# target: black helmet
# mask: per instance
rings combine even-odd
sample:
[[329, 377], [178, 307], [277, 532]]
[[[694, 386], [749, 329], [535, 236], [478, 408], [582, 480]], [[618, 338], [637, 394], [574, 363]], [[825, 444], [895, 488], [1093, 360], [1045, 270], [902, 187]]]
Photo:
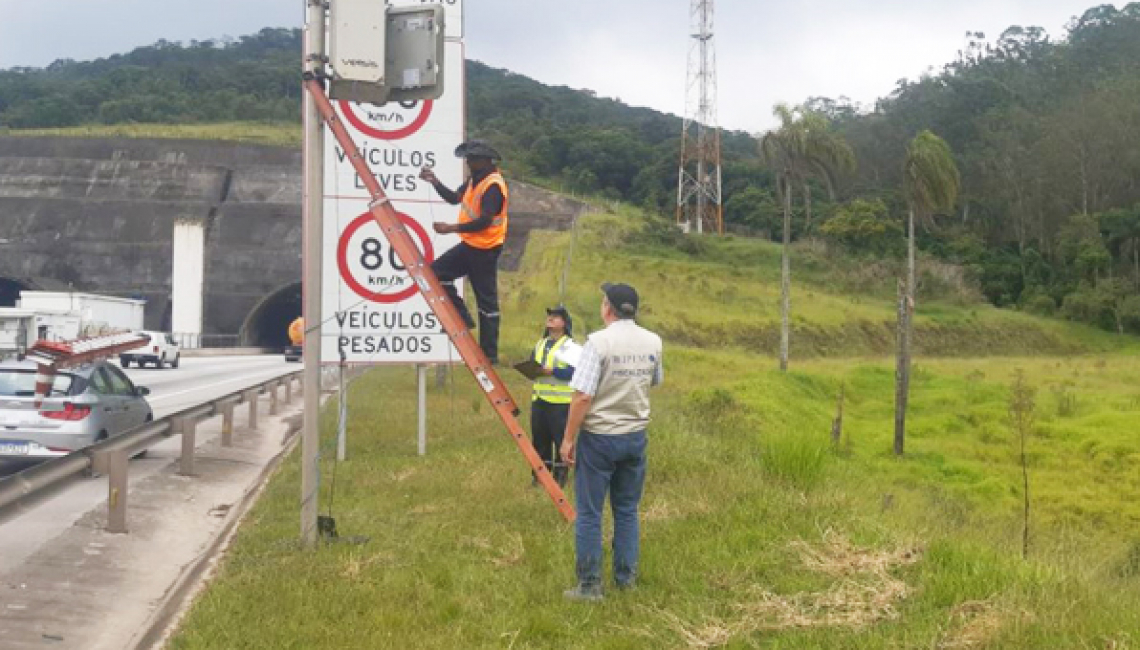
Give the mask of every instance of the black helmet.
[[500, 154], [486, 142], [482, 140], [475, 139], [461, 143], [455, 150], [455, 156], [461, 158], [483, 158], [493, 160], [501, 160]]
[[[546, 310], [547, 315], [556, 315], [561, 317], [565, 324], [565, 331], [566, 335], [572, 337], [573, 320], [565, 306], [559, 305], [559, 306], [548, 308]], [[549, 334], [544, 327], [544, 335]]]

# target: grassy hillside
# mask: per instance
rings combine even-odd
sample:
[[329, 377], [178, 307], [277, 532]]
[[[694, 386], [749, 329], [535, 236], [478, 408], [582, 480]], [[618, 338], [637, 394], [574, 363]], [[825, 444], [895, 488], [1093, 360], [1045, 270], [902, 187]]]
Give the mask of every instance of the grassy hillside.
[[[975, 306], [954, 291], [937, 291], [919, 304], [925, 345], [958, 355], [917, 358], [907, 458], [891, 457], [893, 368], [889, 358], [865, 358], [879, 349], [877, 332], [829, 342], [802, 333], [873, 330], [891, 316], [891, 281], [852, 278], [862, 265], [800, 250], [792, 372], [780, 374], [754, 332], [773, 317], [775, 266], [769, 246], [737, 240], [690, 245], [687, 253], [664, 247], [655, 228], [637, 229], [629, 218], [600, 215], [586, 221], [574, 252], [567, 298], [583, 333], [599, 326], [597, 283], [604, 278], [630, 281], [644, 292], [646, 324], [667, 333], [667, 382], [655, 395], [649, 475], [644, 505], [643, 581], [633, 593], [610, 593], [602, 606], [568, 605], [560, 595], [573, 579], [573, 536], [541, 492], [530, 488], [528, 471], [464, 370], [429, 394], [429, 454], [415, 457], [414, 374], [406, 367], [377, 370], [356, 381], [350, 390], [349, 461], [337, 467], [335, 499], [328, 491], [333, 466], [326, 460], [323, 510], [331, 505], [343, 535], [368, 537], [365, 545], [333, 544], [308, 553], [296, 547], [299, 468], [296, 453], [275, 478], [241, 531], [213, 586], [200, 597], [172, 648], [646, 648], [679, 647], [852, 648], [1128, 648], [1140, 638], [1140, 442], [1140, 363], [1133, 340]], [[537, 335], [542, 307], [553, 303], [571, 235], [537, 233], [519, 272], [505, 277], [505, 351], [520, 358]], [[1021, 559], [1022, 479], [1007, 414], [1011, 378], [1020, 369], [1036, 390], [1036, 425], [1027, 442], [1032, 510], [1029, 558]], [[846, 395], [843, 438], [834, 450], [828, 440], [841, 386]], [[528, 395], [526, 381], [513, 374], [505, 376], [520, 403]], [[326, 410], [326, 458], [331, 457], [335, 409]], [[821, 287], [842, 277], [861, 289], [826, 292]], [[967, 343], [987, 357], [970, 359], [954, 346]]]
[[302, 138], [301, 125], [285, 122], [224, 122], [220, 123], [151, 124], [143, 123], [104, 125], [88, 125], [71, 127], [22, 129], [7, 131], [0, 129], [0, 135], [38, 136], [107, 137], [197, 139], [233, 141], [282, 146], [300, 147]]

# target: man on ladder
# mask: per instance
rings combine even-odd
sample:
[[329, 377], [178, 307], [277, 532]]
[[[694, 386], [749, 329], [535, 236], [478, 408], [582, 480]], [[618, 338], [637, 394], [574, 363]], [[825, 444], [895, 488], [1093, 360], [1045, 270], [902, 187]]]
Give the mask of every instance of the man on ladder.
[[467, 276], [475, 293], [479, 314], [478, 326], [480, 347], [491, 363], [497, 364], [500, 318], [497, 285], [497, 264], [507, 235], [509, 190], [494, 162], [502, 157], [484, 141], [472, 140], [458, 145], [454, 155], [465, 159], [471, 177], [454, 192], [440, 181], [429, 166], [421, 169], [420, 178], [431, 183], [439, 196], [449, 204], [461, 206], [457, 224], [433, 223], [433, 229], [440, 234], [457, 233], [462, 241], [433, 262], [431, 267], [469, 328], [474, 328], [476, 324], [463, 300], [459, 296], [454, 283]]

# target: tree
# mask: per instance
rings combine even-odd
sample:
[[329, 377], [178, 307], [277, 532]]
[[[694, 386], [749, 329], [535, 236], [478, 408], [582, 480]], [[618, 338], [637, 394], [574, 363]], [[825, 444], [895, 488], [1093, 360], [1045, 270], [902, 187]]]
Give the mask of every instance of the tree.
[[790, 288], [791, 280], [790, 259], [791, 221], [793, 193], [797, 187], [803, 190], [805, 199], [805, 217], [810, 227], [810, 198], [809, 179], [816, 178], [823, 180], [829, 188], [834, 188], [838, 176], [855, 168], [854, 156], [842, 137], [830, 131], [827, 121], [821, 116], [801, 108], [791, 108], [785, 104], [778, 104], [774, 109], [774, 114], [780, 121], [779, 127], [764, 134], [759, 142], [760, 156], [776, 174], [778, 194], [782, 200], [784, 209], [781, 266], [781, 325], [780, 370], [787, 371], [790, 343]]
[[899, 327], [899, 351], [897, 365], [895, 434], [894, 451], [900, 456], [904, 453], [905, 433], [905, 419], [909, 393], [910, 364], [911, 354], [910, 344], [913, 336], [913, 315], [915, 304], [916, 271], [915, 266], [915, 219], [917, 214], [927, 223], [932, 223], [933, 215], [939, 211], [948, 212], [954, 209], [960, 187], [960, 175], [949, 146], [941, 138], [929, 131], [923, 131], [914, 138], [908, 147], [904, 167], [904, 192], [908, 206], [908, 246], [907, 279], [900, 298], [904, 302], [898, 316], [903, 320]]
[[1112, 210], [1099, 215], [1099, 221], [1101, 228], [1107, 232], [1109, 247], [1115, 250], [1123, 268], [1131, 267], [1133, 284], [1140, 289], [1140, 204], [1136, 204], [1132, 208]]
[[812, 201], [810, 181], [814, 179], [823, 183], [831, 200], [835, 200], [837, 187], [841, 177], [853, 173], [857, 167], [853, 152], [842, 136], [832, 131], [827, 120], [823, 115], [800, 108], [801, 122], [806, 133], [805, 150], [796, 173], [803, 194], [805, 215], [805, 232], [812, 232]]
[[855, 199], [838, 207], [833, 217], [823, 224], [821, 231], [825, 237], [838, 243], [856, 253], [869, 253], [878, 257], [899, 255], [903, 246], [902, 239], [903, 229], [898, 220], [890, 217], [887, 206], [880, 200]]
[[778, 104], [773, 111], [782, 124], [778, 129], [767, 132], [761, 139], [759, 144], [761, 157], [776, 172], [778, 193], [783, 205], [783, 230], [781, 256], [781, 335], [779, 364], [781, 371], [787, 371], [790, 342], [790, 268], [789, 249], [791, 234], [792, 189], [797, 160], [806, 148], [806, 135], [792, 110], [784, 104]]

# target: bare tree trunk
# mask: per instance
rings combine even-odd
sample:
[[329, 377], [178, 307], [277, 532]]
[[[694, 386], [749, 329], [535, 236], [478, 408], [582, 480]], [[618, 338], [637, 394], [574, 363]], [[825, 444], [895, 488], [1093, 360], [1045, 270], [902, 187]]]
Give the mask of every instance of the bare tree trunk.
[[912, 207], [909, 212], [908, 229], [908, 253], [907, 288], [908, 292], [906, 296], [908, 299], [912, 309], [915, 302], [916, 279], [915, 226], [915, 213]]
[[904, 455], [906, 416], [909, 392], [910, 355], [909, 348], [909, 329], [908, 288], [904, 279], [898, 282], [897, 333], [898, 348], [896, 374], [896, 399], [895, 422], [894, 453], [898, 456]]
[[805, 232], [809, 234], [812, 232], [812, 202], [810, 188], [808, 182], [804, 181], [802, 189], [805, 209]]
[[1030, 488], [1027, 465], [1027, 458], [1025, 448], [1025, 431], [1020, 431], [1020, 459], [1023, 476], [1023, 523], [1022, 546], [1022, 553], [1023, 559], [1027, 559], [1028, 555], [1030, 531], [1029, 523], [1030, 519]]
[[1023, 559], [1028, 557], [1030, 534], [1030, 489], [1026, 448], [1027, 437], [1033, 432], [1035, 417], [1035, 390], [1025, 382], [1022, 370], [1017, 370], [1010, 394], [1009, 411], [1011, 426], [1019, 440], [1019, 456], [1023, 477], [1023, 520], [1022, 549]]
[[843, 419], [843, 414], [845, 395], [845, 385], [841, 385], [838, 398], [837, 411], [837, 415], [833, 421], [831, 433], [831, 442], [833, 451], [838, 452], [840, 448], [840, 444], [842, 439]]
[[781, 265], [781, 331], [780, 354], [780, 370], [786, 372], [788, 368], [790, 341], [790, 264], [791, 215], [792, 197], [793, 186], [790, 177], [785, 179], [785, 199], [783, 229], [783, 239]]
[[1080, 163], [1079, 167], [1082, 192], [1082, 215], [1088, 216], [1089, 212], [1089, 180], [1088, 178], [1086, 152], [1083, 142], [1080, 146]]

